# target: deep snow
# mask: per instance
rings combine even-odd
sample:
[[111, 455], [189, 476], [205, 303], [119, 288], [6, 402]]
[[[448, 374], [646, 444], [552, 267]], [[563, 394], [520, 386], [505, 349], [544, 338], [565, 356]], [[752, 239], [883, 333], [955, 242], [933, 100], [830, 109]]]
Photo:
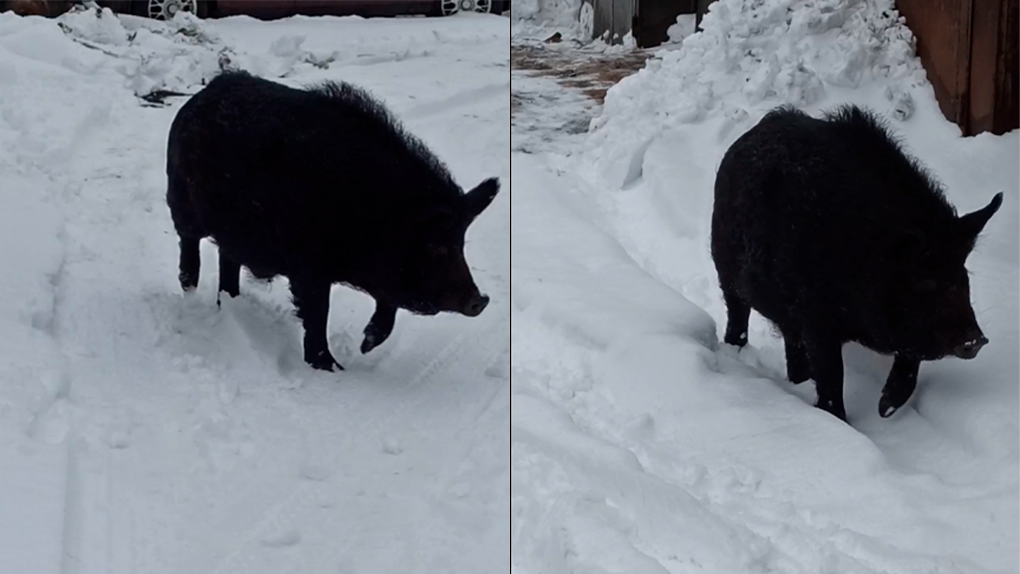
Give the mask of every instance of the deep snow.
[[[784, 0], [719, 0], [704, 21], [705, 32], [687, 37], [680, 49], [660, 51], [645, 69], [611, 89], [588, 134], [573, 135], [562, 129], [590, 113], [579, 97], [568, 97], [549, 80], [513, 73], [513, 91], [522, 95], [512, 139], [511, 424], [511, 571], [515, 574], [599, 573], [1008, 574], [1020, 571], [1020, 310], [1020, 173], [1020, 134], [966, 138], [940, 115], [908, 34], [888, 1]], [[847, 408], [852, 427], [813, 407], [813, 387], [786, 383], [782, 342], [759, 316], [753, 314], [749, 347], [740, 353], [718, 342], [726, 319], [707, 245], [715, 169], [728, 146], [773, 106], [789, 102], [813, 113], [847, 101], [867, 105], [887, 118], [906, 144], [947, 185], [949, 198], [963, 212], [984, 206], [996, 191], [1007, 191], [1006, 204], [990, 223], [969, 261], [975, 309], [991, 343], [975, 361], [946, 360], [922, 365], [919, 388], [907, 406], [889, 420], [878, 417], [877, 400], [892, 360], [851, 344], [845, 348]]]
[[56, 21], [0, 15], [0, 251], [4, 265], [0, 286], [0, 568], [3, 574], [342, 572], [375, 573], [497, 572], [508, 562], [509, 286], [509, 193], [502, 195], [468, 232], [467, 256], [480, 286], [494, 302], [480, 318], [399, 316], [392, 340], [365, 357], [355, 351], [373, 306], [367, 297], [339, 286], [333, 292], [330, 318], [331, 348], [348, 370], [334, 375], [312, 372], [301, 360], [299, 327], [283, 280], [268, 286], [244, 280], [241, 298], [215, 308], [215, 246], [204, 245], [201, 284], [194, 296], [182, 296], [176, 277], [177, 245], [163, 197], [165, 137], [181, 98], [171, 98], [168, 107], [144, 107], [136, 96], [157, 89], [191, 92], [224, 62], [299, 85], [329, 78], [351, 81], [372, 90], [447, 163], [464, 187], [490, 176], [509, 177], [508, 19], [470, 14], [444, 19], [295, 18], [267, 23], [244, 18], [159, 24], [127, 16], [72, 14]]

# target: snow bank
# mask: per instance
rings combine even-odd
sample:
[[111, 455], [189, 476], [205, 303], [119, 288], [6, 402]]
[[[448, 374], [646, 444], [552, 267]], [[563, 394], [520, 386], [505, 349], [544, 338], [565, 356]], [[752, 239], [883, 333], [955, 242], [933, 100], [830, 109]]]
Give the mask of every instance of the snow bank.
[[915, 98], [929, 91], [923, 70], [913, 53], [913, 36], [893, 7], [892, 0], [861, 1], [829, 0], [722, 0], [712, 4], [703, 21], [703, 32], [686, 37], [679, 49], [661, 51], [645, 69], [621, 82], [608, 93], [603, 115], [593, 121], [589, 149], [600, 175], [617, 188], [625, 183], [631, 160], [656, 136], [686, 124], [694, 124], [721, 117], [728, 120], [729, 135], [743, 132], [768, 109], [784, 103], [810, 109], [849, 97], [876, 106], [880, 111], [906, 121], [912, 115]]

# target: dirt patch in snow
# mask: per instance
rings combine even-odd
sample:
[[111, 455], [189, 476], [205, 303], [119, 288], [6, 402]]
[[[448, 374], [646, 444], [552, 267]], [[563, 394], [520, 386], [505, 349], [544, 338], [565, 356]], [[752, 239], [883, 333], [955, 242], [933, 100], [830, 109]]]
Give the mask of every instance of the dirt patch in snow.
[[[511, 45], [511, 68], [516, 71], [536, 74], [553, 78], [566, 87], [576, 89], [599, 104], [603, 104], [607, 90], [624, 78], [634, 73], [643, 67], [651, 53], [639, 50], [610, 54], [568, 49], [558, 46], [554, 48], [533, 44]], [[511, 109], [512, 113], [520, 106], [519, 100], [512, 94]]]

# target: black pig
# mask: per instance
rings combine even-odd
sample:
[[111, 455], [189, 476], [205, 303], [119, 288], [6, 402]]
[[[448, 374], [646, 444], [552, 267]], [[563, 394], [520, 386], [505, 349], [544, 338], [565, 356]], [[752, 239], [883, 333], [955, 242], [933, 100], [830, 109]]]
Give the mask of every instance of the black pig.
[[844, 420], [842, 344], [853, 341], [895, 358], [879, 404], [880, 415], [887, 418], [907, 401], [915, 389], [920, 361], [955, 356], [971, 360], [988, 341], [978, 326], [971, 304], [966, 261], [978, 235], [1003, 202], [1001, 192], [982, 210], [959, 217], [946, 199], [939, 183], [914, 159], [907, 155], [877, 117], [854, 106], [843, 106], [818, 120], [791, 108], [774, 109], [732, 145], [723, 158], [715, 181], [711, 249], [728, 313], [724, 343], [740, 346], [746, 345], [749, 314], [753, 308], [779, 328], [784, 339], [788, 378], [795, 384], [814, 378], [818, 395], [817, 406]]
[[477, 290], [463, 253], [467, 227], [492, 201], [500, 189], [498, 178], [487, 179], [465, 195], [445, 167], [418, 139], [407, 133], [384, 107], [365, 92], [345, 83], [326, 83], [310, 89], [295, 89], [241, 72], [227, 72], [216, 77], [180, 109], [170, 129], [167, 156], [167, 201], [180, 242], [180, 284], [185, 291], [194, 290], [199, 278], [199, 241], [210, 236], [219, 247], [219, 291], [238, 296], [241, 265], [259, 279], [287, 276], [297, 313], [304, 325], [304, 358], [312, 367], [329, 371], [338, 365], [327, 347], [326, 327], [331, 285], [342, 282], [374, 297], [377, 308], [364, 332], [363, 353], [371, 351], [390, 336], [398, 307], [424, 315], [447, 311], [475, 317], [485, 309], [490, 299]]

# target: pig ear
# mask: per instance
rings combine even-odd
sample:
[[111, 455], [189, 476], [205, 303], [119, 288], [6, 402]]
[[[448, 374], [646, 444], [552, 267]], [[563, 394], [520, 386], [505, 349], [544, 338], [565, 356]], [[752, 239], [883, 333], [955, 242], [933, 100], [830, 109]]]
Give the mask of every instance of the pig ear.
[[500, 190], [500, 183], [498, 178], [491, 178], [484, 181], [463, 196], [463, 199], [469, 219], [473, 220], [489, 206]]
[[958, 218], [958, 228], [963, 237], [970, 243], [974, 242], [992, 216], [996, 213], [1001, 206], [1003, 201], [1003, 192], [998, 192], [987, 206], [981, 209]]
[[444, 206], [427, 209], [413, 216], [411, 222], [414, 227], [420, 230], [439, 228], [450, 226], [457, 221], [458, 215], [454, 210]]

